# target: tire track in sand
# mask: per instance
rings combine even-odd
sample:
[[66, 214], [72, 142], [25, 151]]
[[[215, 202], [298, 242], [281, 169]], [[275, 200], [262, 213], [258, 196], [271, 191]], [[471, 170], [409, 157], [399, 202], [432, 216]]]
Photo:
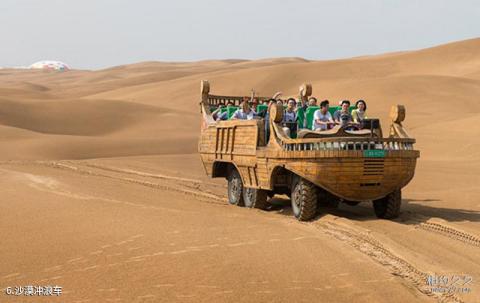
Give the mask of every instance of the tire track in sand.
[[405, 260], [396, 255], [372, 236], [365, 232], [360, 232], [352, 228], [330, 222], [314, 222], [305, 224], [311, 225], [327, 234], [332, 236], [337, 239], [350, 245], [360, 252], [366, 255], [379, 264], [389, 269], [391, 273], [408, 281], [418, 290], [425, 295], [435, 298], [440, 302], [445, 303], [460, 303], [465, 302], [453, 293], [441, 293], [433, 292], [426, 282], [429, 274], [420, 270]]
[[[216, 184], [208, 183], [195, 179], [177, 177], [160, 174], [153, 174], [146, 172], [94, 164], [86, 163], [79, 163], [76, 165], [70, 161], [10, 161], [1, 163], [12, 164], [38, 164], [50, 167], [70, 170], [82, 174], [91, 175], [120, 180], [145, 186], [165, 190], [172, 191], [194, 196], [202, 202], [224, 205], [227, 200], [225, 197], [209, 192], [205, 192], [201, 187], [206, 184], [210, 185], [219, 186]], [[476, 247], [480, 247], [480, 237], [438, 222], [430, 222], [419, 216], [410, 220], [414, 223], [414, 228], [420, 229], [453, 239]], [[101, 173], [86, 169], [80, 168], [78, 164], [94, 169], [104, 171], [120, 174], [135, 175], [143, 177], [154, 178], [163, 180], [167, 182], [166, 184], [161, 184], [139, 179], [118, 176]], [[168, 182], [176, 182], [173, 184], [168, 184]]]
[[[308, 223], [339, 240], [346, 242], [381, 265], [388, 268], [393, 274], [406, 280], [410, 283], [423, 294], [435, 298], [440, 302], [451, 303], [449, 302], [462, 303], [463, 301], [459, 297], [452, 293], [437, 293], [433, 292], [426, 282], [429, 274], [420, 270], [405, 260], [396, 255], [372, 236], [355, 230], [355, 229], [329, 222], [315, 223]], [[443, 226], [437, 223], [423, 222], [419, 222], [417, 226], [424, 229], [429, 230], [430, 225], [440, 226], [441, 234], [458, 235], [454, 238], [457, 240], [469, 239], [474, 236], [463, 233], [459, 233], [455, 229]], [[149, 177], [151, 174], [136, 171], [131, 171], [118, 168], [107, 167], [91, 164], [87, 164], [88, 167], [119, 173]], [[197, 192], [197, 194], [201, 193], [200, 188], [202, 182], [198, 180], [192, 180], [162, 175], [155, 176], [160, 179], [176, 181], [182, 183], [187, 180], [195, 182], [196, 189], [189, 189]]]
[[418, 219], [414, 219], [411, 221], [416, 222], [415, 227], [416, 228], [428, 231], [443, 236], [448, 237], [455, 240], [480, 248], [480, 237], [452, 227], [438, 222], [429, 222], [429, 220], [422, 221], [419, 217]]
[[[97, 172], [98, 170], [122, 174], [132, 174], [131, 172], [127, 173], [122, 171], [122, 169], [106, 168], [97, 166], [94, 168], [86, 169], [68, 162], [68, 164], [56, 161], [35, 161], [34, 164], [36, 164], [58, 169], [62, 169], [71, 171], [80, 174], [106, 178], [117, 180], [140, 185], [156, 189], [171, 191], [193, 196], [198, 200], [205, 203], [221, 205], [226, 205], [227, 199], [219, 195], [212, 193], [207, 193], [199, 190], [197, 184], [201, 184], [201, 181], [195, 180], [198, 183], [192, 183], [193, 179], [188, 179], [161, 175], [161, 177], [165, 182], [161, 184], [144, 180], [127, 177], [117, 176], [103, 172]], [[143, 177], [149, 177], [147, 173]], [[169, 182], [173, 182], [173, 184], [169, 184]]]

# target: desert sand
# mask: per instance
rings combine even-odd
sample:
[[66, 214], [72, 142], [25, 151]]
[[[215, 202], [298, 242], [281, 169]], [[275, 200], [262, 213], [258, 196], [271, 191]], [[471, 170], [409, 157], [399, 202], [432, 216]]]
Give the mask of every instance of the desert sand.
[[[480, 38], [421, 50], [330, 61], [310, 61], [299, 58], [207, 61], [186, 63], [146, 62], [95, 71], [75, 70], [64, 72], [0, 69], [0, 302], [436, 302], [480, 302]], [[414, 179], [403, 191], [402, 215], [394, 221], [377, 220], [369, 203], [356, 206], [341, 205], [338, 209], [323, 209], [313, 221], [302, 224], [293, 218], [287, 197], [277, 196], [269, 212], [226, 205], [226, 180], [206, 178], [196, 149], [199, 130], [199, 81], [209, 79], [213, 94], [248, 95], [253, 87], [261, 95], [271, 95], [280, 89], [286, 95], [295, 95], [302, 82], [312, 82], [315, 97], [332, 100], [364, 98], [368, 103], [369, 116], [381, 117], [384, 128], [388, 125], [387, 115], [391, 104], [405, 104], [407, 111], [405, 127], [417, 141], [416, 147], [421, 153]], [[450, 294], [432, 292], [426, 281], [427, 276], [471, 276], [470, 292]], [[60, 297], [6, 296], [4, 288], [26, 285], [60, 285], [63, 291]]]

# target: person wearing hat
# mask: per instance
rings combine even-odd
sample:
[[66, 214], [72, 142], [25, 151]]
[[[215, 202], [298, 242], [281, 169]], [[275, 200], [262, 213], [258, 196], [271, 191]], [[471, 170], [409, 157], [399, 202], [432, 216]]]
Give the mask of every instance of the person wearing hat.
[[352, 116], [349, 111], [350, 104], [350, 100], [343, 100], [341, 103], [341, 109], [336, 111], [334, 114], [334, 119], [335, 123], [342, 126], [346, 126], [350, 125], [353, 121]]
[[365, 101], [363, 100], [358, 100], [355, 105], [355, 109], [351, 112], [352, 116], [353, 122], [361, 125], [364, 119], [368, 119], [367, 115], [366, 114], [367, 106]]

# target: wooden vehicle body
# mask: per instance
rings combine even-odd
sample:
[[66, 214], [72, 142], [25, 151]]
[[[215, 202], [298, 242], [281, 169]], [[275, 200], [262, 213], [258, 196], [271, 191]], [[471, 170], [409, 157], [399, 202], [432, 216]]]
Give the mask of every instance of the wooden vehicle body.
[[[246, 98], [209, 95], [209, 83], [203, 80], [201, 108], [203, 118], [199, 146], [199, 152], [207, 175], [211, 177], [226, 177], [229, 181], [233, 173], [238, 174], [244, 194], [230, 203], [241, 204], [250, 199], [248, 206], [265, 208], [266, 194], [287, 194], [292, 196], [292, 207], [297, 218], [301, 220], [312, 219], [318, 204], [329, 202], [325, 200], [344, 201], [351, 204], [364, 201], [373, 201], [377, 215], [383, 218], [392, 218], [398, 216], [401, 199], [400, 191], [413, 177], [419, 152], [412, 147], [416, 139], [409, 138], [401, 123], [405, 117], [405, 110], [403, 106], [392, 107], [390, 133], [388, 138], [383, 138], [381, 128], [374, 131], [348, 131], [339, 127], [323, 132], [303, 131], [303, 135], [293, 140], [286, 135], [281, 126], [283, 107], [275, 105], [271, 106], [269, 119], [214, 121], [209, 108], [227, 100], [239, 103]], [[311, 87], [304, 85], [302, 99], [311, 95]], [[270, 136], [267, 143], [265, 123], [269, 123]], [[394, 200], [394, 206], [389, 206], [388, 201]]]

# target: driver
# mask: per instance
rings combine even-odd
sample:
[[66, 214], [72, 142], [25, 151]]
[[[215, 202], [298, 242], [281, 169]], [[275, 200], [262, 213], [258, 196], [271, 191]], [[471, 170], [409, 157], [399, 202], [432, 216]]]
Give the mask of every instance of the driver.
[[[214, 117], [215, 117], [216, 121], [227, 120], [228, 120], [228, 110], [221, 113], [219, 114], [218, 110], [216, 114]], [[227, 106], [225, 107], [229, 108], [234, 106], [234, 103], [232, 101], [228, 101]], [[221, 109], [220, 107], [219, 109]]]
[[350, 100], [343, 100], [341, 103], [341, 110], [338, 110], [335, 112], [333, 117], [336, 124], [343, 126], [347, 126], [351, 124], [352, 124], [353, 120], [352, 116], [349, 111], [350, 104]]

